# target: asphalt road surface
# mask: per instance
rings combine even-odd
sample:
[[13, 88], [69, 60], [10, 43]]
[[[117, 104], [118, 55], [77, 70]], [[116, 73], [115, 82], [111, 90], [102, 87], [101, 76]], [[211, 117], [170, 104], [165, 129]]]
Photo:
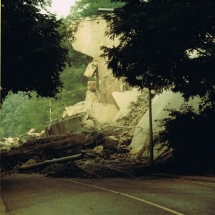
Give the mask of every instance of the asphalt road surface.
[[83, 179], [61, 178], [49, 178], [36, 174], [18, 174], [14, 175], [9, 175], [1, 177], [2, 183], [2, 197], [6, 207], [7, 214], [12, 215], [101, 215], [105, 214], [128, 215], [151, 215], [156, 214], [161, 215], [174, 214], [179, 215], [183, 214], [204, 215], [215, 215], [215, 181], [192, 180], [184, 178], [172, 178], [150, 177], [145, 177], [133, 179]]

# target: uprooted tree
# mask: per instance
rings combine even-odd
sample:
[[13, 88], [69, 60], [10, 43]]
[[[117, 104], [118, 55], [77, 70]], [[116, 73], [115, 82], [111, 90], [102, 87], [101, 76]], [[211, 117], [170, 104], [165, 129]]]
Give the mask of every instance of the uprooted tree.
[[50, 2], [47, 0], [4, 0], [1, 2], [2, 18], [2, 54], [1, 95], [3, 100], [5, 98], [9, 91], [15, 92], [22, 91], [26, 92], [35, 91], [41, 96], [50, 97], [54, 97], [62, 85], [59, 76], [65, 66], [65, 63], [67, 59], [67, 49], [62, 46], [62, 42], [64, 35], [60, 29], [62, 29], [62, 24], [61, 20], [56, 20], [55, 16], [49, 13], [43, 14], [41, 12], [41, 8], [44, 8]]
[[[189, 122], [195, 131], [202, 135], [202, 140], [204, 136], [208, 134], [206, 125], [214, 126], [214, 121], [209, 120], [214, 117], [215, 91], [215, 8], [215, 2], [212, 0], [199, 0], [195, 1], [191, 0], [150, 0], [146, 1], [138, 0], [125, 0], [127, 1], [114, 0], [114, 2], [125, 2], [125, 5], [120, 8], [115, 9], [114, 13], [105, 15], [105, 17], [109, 24], [109, 30], [108, 35], [113, 38], [117, 36], [120, 37], [120, 44], [116, 47], [101, 47], [104, 51], [103, 57], [107, 57], [108, 66], [116, 77], [124, 77], [132, 86], [149, 87], [160, 93], [163, 89], [168, 89], [182, 94], [186, 100], [193, 96], [200, 96], [202, 100], [198, 114], [189, 109], [189, 111], [182, 109], [180, 114], [193, 112]], [[173, 132], [176, 127], [180, 134], [185, 137], [189, 130], [183, 129], [183, 125], [184, 121], [180, 120], [184, 117], [177, 114], [169, 121], [165, 121], [163, 125], [167, 128], [162, 135], [162, 141], [168, 141], [169, 146], [177, 150], [173, 152], [181, 154], [182, 141], [186, 146], [182, 151], [187, 147], [191, 152], [194, 146], [191, 141], [196, 142], [194, 137], [186, 141], [186, 138], [181, 138], [177, 135], [169, 136]], [[215, 152], [214, 141], [214, 136], [206, 140], [205, 147], [209, 148]], [[198, 141], [196, 146], [199, 153], [196, 157], [205, 154], [201, 150], [200, 144], [204, 144], [204, 141]], [[200, 121], [204, 121], [204, 127], [201, 127], [196, 118]], [[181, 141], [175, 141], [178, 137]], [[196, 119], [192, 121], [193, 117]]]

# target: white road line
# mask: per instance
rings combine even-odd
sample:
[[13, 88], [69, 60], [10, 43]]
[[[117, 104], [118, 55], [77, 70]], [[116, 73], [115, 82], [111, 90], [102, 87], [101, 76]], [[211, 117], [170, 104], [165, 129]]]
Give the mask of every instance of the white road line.
[[65, 180], [75, 183], [91, 187], [99, 189], [110, 192], [122, 195], [122, 196], [126, 196], [126, 197], [134, 199], [138, 201], [143, 202], [147, 204], [151, 205], [172, 213], [172, 214], [181, 215], [185, 215], [181, 213], [170, 209], [154, 203], [143, 199], [137, 198], [139, 197], [132, 196], [128, 194], [119, 192], [112, 190], [101, 187], [88, 184], [80, 182], [75, 181], [70, 179], [65, 179]]

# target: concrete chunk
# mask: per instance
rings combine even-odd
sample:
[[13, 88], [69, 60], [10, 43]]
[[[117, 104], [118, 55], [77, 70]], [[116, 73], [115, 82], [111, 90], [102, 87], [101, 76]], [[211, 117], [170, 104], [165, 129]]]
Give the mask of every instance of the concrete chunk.
[[84, 102], [79, 102], [81, 103], [78, 103], [72, 106], [66, 107], [65, 108], [68, 116], [70, 116], [80, 113], [84, 112], [83, 107], [84, 109]]
[[93, 76], [97, 68], [97, 61], [92, 61], [94, 62], [89, 63], [85, 71], [84, 76], [88, 77], [89, 78]]
[[119, 110], [119, 112], [114, 120], [116, 120], [121, 117], [126, 115], [129, 111], [129, 106], [131, 103], [132, 102], [136, 102], [138, 97], [141, 93], [142, 92], [137, 89], [138, 88], [134, 88], [130, 91], [118, 92], [113, 92], [112, 95], [117, 106]]
[[118, 112], [118, 111], [115, 105], [108, 104], [104, 105], [106, 104], [97, 103], [99, 102], [94, 102], [93, 107], [93, 115], [98, 122], [102, 123], [107, 122], [111, 122]]
[[[179, 93], [174, 93], [170, 91], [165, 91], [161, 94], [157, 95], [156, 94], [152, 101], [152, 109], [153, 129], [153, 133], [157, 133], [165, 128], [159, 126], [159, 121], [157, 121], [168, 117], [169, 113], [168, 111], [165, 111], [165, 109], [175, 109], [179, 110], [181, 105], [185, 103], [183, 98], [181, 94]], [[147, 111], [143, 116], [137, 125], [130, 146], [131, 150], [130, 153], [134, 155], [137, 154], [145, 147], [147, 148], [149, 144], [149, 111]], [[191, 105], [197, 110], [198, 106], [199, 98], [195, 97], [194, 99], [189, 100], [188, 104]], [[155, 154], [157, 154], [157, 151], [155, 151]], [[156, 150], [156, 148], [153, 149]]]
[[107, 31], [107, 23], [103, 17], [102, 19], [102, 16], [92, 18], [88, 17], [82, 20], [77, 21], [77, 30], [75, 34], [75, 40], [72, 41], [73, 48], [76, 50], [93, 57], [96, 57], [101, 55], [103, 51], [99, 48], [102, 46], [117, 46], [119, 43], [119, 41], [116, 37], [114, 40], [109, 38], [110, 37], [105, 36], [105, 32]]

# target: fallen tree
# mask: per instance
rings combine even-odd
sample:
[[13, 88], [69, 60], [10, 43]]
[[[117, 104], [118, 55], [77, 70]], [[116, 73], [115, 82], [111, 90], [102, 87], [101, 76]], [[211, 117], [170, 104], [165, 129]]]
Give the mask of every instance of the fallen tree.
[[60, 158], [49, 160], [43, 161], [45, 162], [40, 162], [28, 165], [23, 165], [18, 168], [19, 171], [25, 170], [32, 169], [36, 167], [39, 167], [44, 166], [48, 164], [56, 163], [60, 162], [64, 162], [72, 160], [75, 160], [83, 158], [83, 154], [76, 154], [78, 155], [73, 155]]

